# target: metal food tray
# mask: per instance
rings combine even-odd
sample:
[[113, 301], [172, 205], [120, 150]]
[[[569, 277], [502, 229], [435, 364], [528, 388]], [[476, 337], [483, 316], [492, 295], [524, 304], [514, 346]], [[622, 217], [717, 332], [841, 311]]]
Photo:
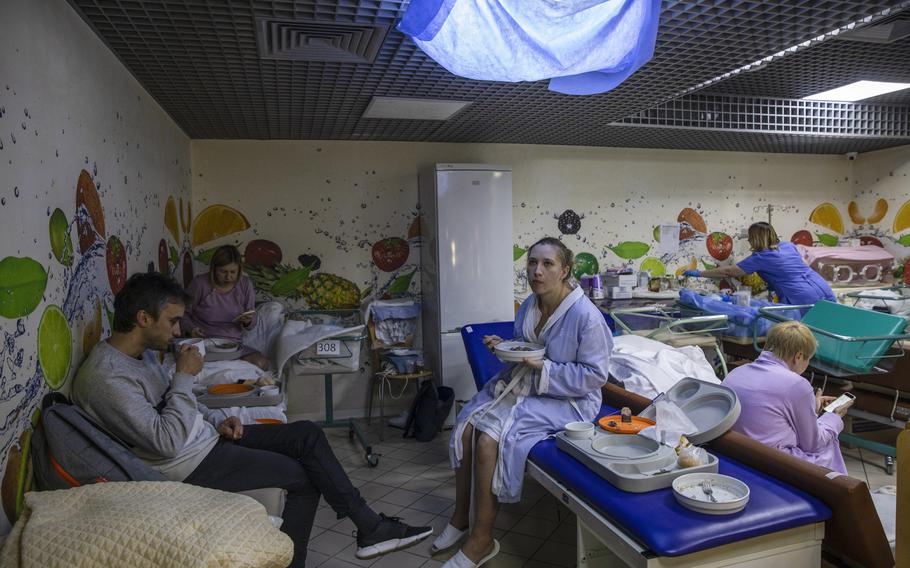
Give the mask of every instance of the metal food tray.
[[209, 408], [223, 408], [239, 406], [246, 407], [271, 406], [280, 404], [284, 398], [284, 394], [280, 392], [272, 395], [260, 396], [260, 387], [254, 387], [254, 389], [248, 393], [241, 395], [212, 395], [207, 393], [197, 396], [197, 401]]

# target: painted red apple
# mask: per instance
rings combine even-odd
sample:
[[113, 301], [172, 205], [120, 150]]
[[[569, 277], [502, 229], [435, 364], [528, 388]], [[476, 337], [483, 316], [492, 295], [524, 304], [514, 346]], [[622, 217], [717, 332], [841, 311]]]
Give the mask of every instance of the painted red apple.
[[406, 262], [409, 252], [409, 246], [406, 240], [398, 237], [390, 237], [374, 243], [372, 250], [372, 257], [374, 262], [379, 269], [386, 272], [390, 272], [399, 268]]
[[801, 230], [794, 233], [791, 237], [790, 241], [795, 244], [798, 244], [806, 246], [813, 246], [813, 237], [811, 233], [807, 230]]
[[260, 266], [273, 267], [281, 262], [283, 255], [279, 245], [269, 240], [261, 239], [257, 239], [248, 242], [245, 249], [244, 256], [244, 261], [251, 266]]
[[706, 246], [710, 255], [717, 260], [725, 260], [731, 255], [733, 248], [733, 239], [728, 235], [721, 232], [712, 232], [706, 240]]
[[116, 295], [121, 290], [127, 279], [127, 263], [125, 250], [119, 238], [115, 236], [111, 236], [107, 241], [106, 254], [106, 264], [110, 287], [113, 294]]
[[883, 244], [880, 240], [875, 237], [871, 236], [860, 236], [860, 244], [864, 246], [867, 245], [872, 245], [884, 248]]

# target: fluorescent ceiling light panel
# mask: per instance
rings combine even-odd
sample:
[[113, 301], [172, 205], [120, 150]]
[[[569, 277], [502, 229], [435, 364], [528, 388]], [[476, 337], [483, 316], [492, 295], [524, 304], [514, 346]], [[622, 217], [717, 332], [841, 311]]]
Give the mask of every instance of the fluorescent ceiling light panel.
[[910, 88], [910, 83], [900, 83], [869, 81], [859, 81], [834, 89], [826, 91], [802, 98], [806, 100], [833, 101], [852, 102]]
[[471, 104], [471, 101], [442, 100], [411, 98], [385, 97], [373, 97], [362, 118], [375, 119], [439, 120], [447, 120], [467, 106]]

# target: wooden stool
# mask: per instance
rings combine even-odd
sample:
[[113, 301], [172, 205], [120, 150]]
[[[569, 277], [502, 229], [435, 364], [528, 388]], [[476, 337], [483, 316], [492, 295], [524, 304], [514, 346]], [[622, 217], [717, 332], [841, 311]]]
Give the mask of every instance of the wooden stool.
[[[392, 394], [392, 381], [406, 381], [401, 391], [402, 395], [407, 388], [407, 384], [412, 381], [419, 387], [419, 383], [420, 379], [432, 377], [432, 372], [428, 370], [422, 370], [411, 373], [396, 373], [390, 374], [378, 373], [374, 373], [373, 377], [373, 381], [379, 380], [380, 431], [380, 440], [384, 440], [384, 428], [385, 424], [384, 417], [384, 385], [387, 379], [389, 382], [390, 397]], [[370, 405], [368, 413], [368, 423], [371, 423], [373, 406], [372, 399], [372, 386], [371, 389]]]

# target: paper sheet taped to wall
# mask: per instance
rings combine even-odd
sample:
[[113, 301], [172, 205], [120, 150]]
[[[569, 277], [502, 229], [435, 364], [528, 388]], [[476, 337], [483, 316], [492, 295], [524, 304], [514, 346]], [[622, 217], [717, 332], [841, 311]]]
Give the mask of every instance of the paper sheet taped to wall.
[[661, 253], [676, 253], [679, 249], [679, 223], [668, 223], [659, 225], [659, 240], [658, 251]]

